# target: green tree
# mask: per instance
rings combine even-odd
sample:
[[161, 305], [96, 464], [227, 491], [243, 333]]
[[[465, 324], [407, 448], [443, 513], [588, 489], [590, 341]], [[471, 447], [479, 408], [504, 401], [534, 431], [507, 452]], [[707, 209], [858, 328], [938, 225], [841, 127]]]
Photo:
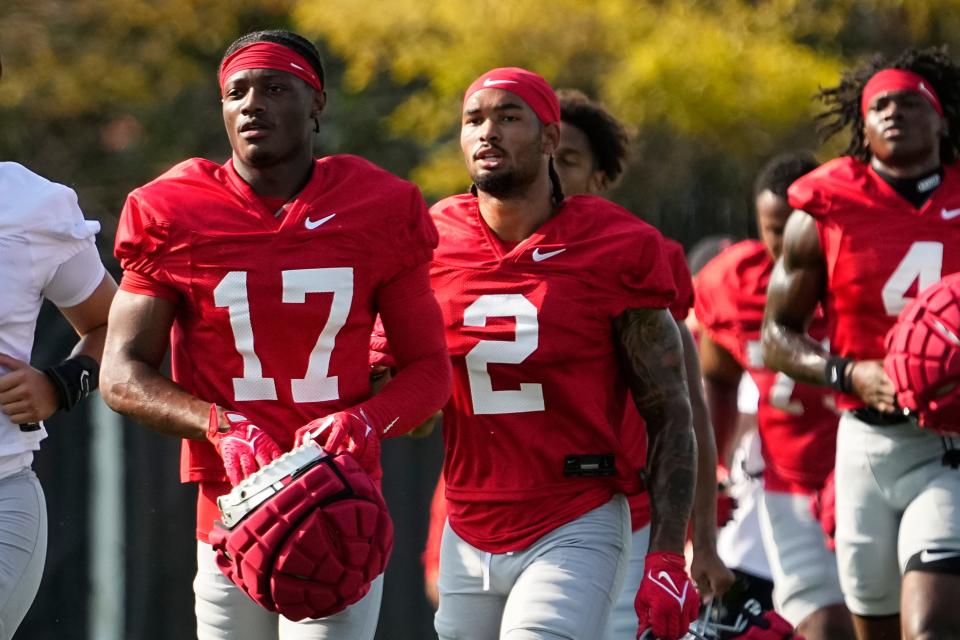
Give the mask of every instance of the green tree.
[[324, 40], [346, 66], [345, 88], [358, 93], [387, 77], [407, 94], [385, 118], [392, 136], [414, 140], [425, 156], [411, 174], [427, 194], [435, 197], [465, 188], [467, 179], [455, 140], [462, 91], [474, 77], [494, 66], [525, 66], [539, 71], [557, 87], [575, 86], [598, 98], [639, 132], [634, 164], [615, 197], [687, 242], [710, 231], [748, 232], [749, 188], [753, 173], [766, 158], [784, 148], [817, 146], [811, 121], [817, 107], [810, 99], [819, 87], [836, 81], [842, 68], [855, 57], [873, 51], [894, 52], [907, 45], [930, 43], [948, 37], [956, 39], [957, 1], [935, 0], [903, 3], [892, 0], [768, 0], [672, 0], [526, 0], [509, 4], [490, 0], [451, 0], [439, 3], [404, 0], [383, 3], [367, 0], [295, 1], [292, 18], [301, 29]]
[[223, 48], [241, 32], [258, 25], [284, 23], [288, 3], [278, 0], [5, 0], [0, 6], [0, 52], [5, 70], [0, 85], [0, 113], [5, 121], [0, 128], [0, 158], [22, 162], [52, 178], [76, 187], [87, 214], [103, 220], [107, 229], [105, 247], [109, 251], [111, 226], [127, 192], [187, 156], [200, 155], [224, 158], [227, 151], [220, 121], [215, 69]]

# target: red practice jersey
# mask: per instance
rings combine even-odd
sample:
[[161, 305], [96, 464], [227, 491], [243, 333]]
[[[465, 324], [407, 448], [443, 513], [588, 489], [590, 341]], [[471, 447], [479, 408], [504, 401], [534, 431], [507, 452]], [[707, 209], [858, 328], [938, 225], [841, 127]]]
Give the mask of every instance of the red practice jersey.
[[[765, 485], [768, 490], [806, 493], [819, 490], [833, 466], [838, 418], [830, 391], [824, 388], [797, 383], [785, 374], [766, 368], [762, 360], [760, 338], [767, 288], [774, 263], [760, 240], [745, 240], [728, 248], [707, 264], [697, 276], [696, 297], [696, 315], [707, 335], [729, 352], [752, 377], [760, 392], [757, 418], [765, 465]], [[818, 314], [810, 328], [811, 337], [822, 341], [828, 328], [822, 314]]]
[[[668, 238], [663, 238], [665, 256], [671, 268], [677, 295], [669, 309], [676, 320], [683, 321], [693, 306], [694, 296], [692, 279], [687, 265], [682, 244]], [[431, 504], [427, 541], [422, 556], [427, 581], [436, 580], [438, 576], [441, 535], [447, 516], [446, 504], [443, 496], [445, 487], [441, 473]], [[645, 466], [647, 447], [646, 427], [632, 400], [628, 396], [624, 424], [621, 428], [621, 440], [631, 463], [637, 470]], [[631, 511], [631, 524], [634, 532], [650, 523], [650, 504], [648, 491], [643, 490], [630, 493], [628, 500]], [[380, 356], [385, 340], [381, 331], [375, 330], [371, 343], [371, 350]]]
[[[171, 339], [172, 378], [191, 394], [248, 416], [285, 449], [292, 447], [295, 430], [312, 419], [359, 404], [370, 396], [368, 346], [384, 283], [416, 268], [426, 269], [438, 237], [417, 188], [358, 157], [334, 156], [318, 160], [307, 186], [275, 217], [228, 163], [223, 166], [201, 159], [188, 160], [129, 195], [116, 237], [116, 254], [125, 270], [122, 288], [135, 293], [168, 298], [178, 303]], [[184, 441], [181, 471], [183, 481], [225, 482], [221, 457], [209, 442], [189, 440]]]
[[[608, 501], [616, 491], [635, 489], [637, 475], [621, 444], [620, 435], [628, 393], [616, 356], [613, 319], [629, 308], [666, 308], [676, 296], [660, 233], [622, 208], [595, 196], [577, 196], [566, 199], [557, 213], [528, 238], [511, 248], [505, 247], [482, 220], [475, 196], [461, 195], [439, 202], [431, 211], [441, 238], [431, 271], [433, 286], [443, 313], [454, 371], [453, 396], [444, 413], [446, 493], [451, 527], [471, 545], [495, 553], [525, 548], [553, 529]], [[617, 475], [612, 477], [570, 477], [563, 472], [566, 456], [615, 454]]]
[[[830, 161], [793, 183], [788, 192], [790, 205], [807, 212], [816, 219], [827, 268], [826, 312], [829, 322], [831, 348], [836, 353], [859, 360], [884, 358], [884, 338], [902, 308], [923, 289], [939, 281], [941, 277], [960, 270], [960, 168], [956, 164], [944, 167], [943, 181], [919, 210], [900, 195], [867, 165], [853, 158], [844, 157]], [[850, 396], [841, 396], [837, 405], [847, 409], [863, 405], [859, 400]]]

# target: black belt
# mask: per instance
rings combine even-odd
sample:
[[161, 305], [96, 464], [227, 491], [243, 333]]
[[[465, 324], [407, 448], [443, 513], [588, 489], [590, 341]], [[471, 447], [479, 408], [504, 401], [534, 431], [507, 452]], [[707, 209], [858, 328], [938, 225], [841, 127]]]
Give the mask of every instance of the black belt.
[[871, 407], [862, 407], [851, 411], [854, 417], [863, 422], [875, 426], [890, 426], [903, 424], [909, 422], [910, 418], [902, 413], [898, 412], [882, 412], [875, 408]]

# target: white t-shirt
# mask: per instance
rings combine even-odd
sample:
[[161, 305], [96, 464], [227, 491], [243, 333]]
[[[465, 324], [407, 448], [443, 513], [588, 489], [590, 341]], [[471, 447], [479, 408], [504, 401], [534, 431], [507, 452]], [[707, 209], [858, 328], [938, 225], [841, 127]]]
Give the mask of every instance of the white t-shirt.
[[[96, 251], [94, 237], [100, 228], [99, 223], [84, 220], [74, 191], [65, 186], [51, 182], [16, 163], [0, 162], [0, 352], [29, 363], [39, 311], [44, 297], [60, 307], [74, 306], [89, 298], [103, 278], [104, 268]], [[0, 456], [15, 456], [39, 449], [39, 443], [46, 435], [45, 429], [24, 433], [0, 411]], [[0, 365], [0, 375], [8, 372]]]

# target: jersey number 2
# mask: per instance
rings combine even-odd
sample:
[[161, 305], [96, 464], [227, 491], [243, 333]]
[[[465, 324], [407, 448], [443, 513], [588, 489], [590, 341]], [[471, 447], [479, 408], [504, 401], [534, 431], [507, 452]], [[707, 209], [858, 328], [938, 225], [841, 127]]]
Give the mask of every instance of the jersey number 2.
[[[304, 378], [290, 380], [293, 401], [299, 403], [328, 401], [339, 399], [338, 377], [329, 375], [329, 364], [336, 337], [346, 322], [352, 301], [353, 291], [353, 269], [348, 267], [301, 269], [282, 271], [282, 303], [305, 303], [307, 293], [333, 293], [330, 314], [310, 354]], [[236, 348], [243, 360], [243, 377], [233, 378], [235, 401], [278, 400], [275, 378], [264, 377], [261, 362], [255, 351], [254, 338], [247, 288], [247, 273], [243, 271], [231, 271], [224, 277], [214, 290], [214, 302], [217, 307], [227, 307]]]
[[539, 344], [538, 308], [521, 294], [490, 294], [481, 296], [465, 309], [464, 316], [464, 327], [485, 327], [489, 317], [515, 317], [515, 337], [514, 341], [498, 340], [480, 340], [465, 356], [474, 414], [499, 414], [544, 411], [543, 386], [537, 383], [521, 383], [517, 390], [494, 390], [488, 367], [491, 363], [520, 364], [537, 349]]

